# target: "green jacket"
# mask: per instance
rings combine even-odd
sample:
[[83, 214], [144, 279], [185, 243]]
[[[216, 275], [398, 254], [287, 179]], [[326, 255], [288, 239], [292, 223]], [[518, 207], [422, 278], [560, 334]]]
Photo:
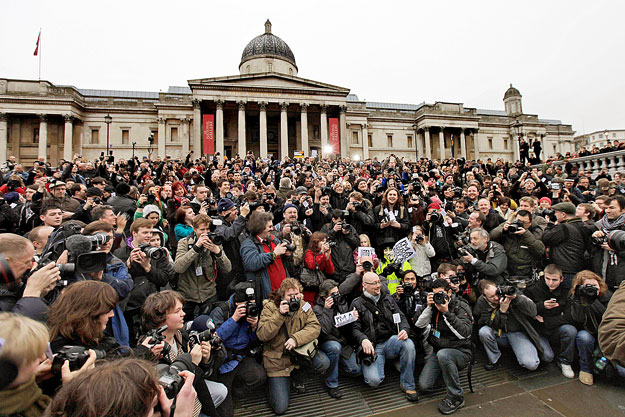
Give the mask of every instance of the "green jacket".
[[178, 290], [184, 297], [187, 302], [202, 303], [216, 295], [216, 285], [215, 281], [219, 272], [227, 273], [231, 271], [231, 263], [221, 246], [219, 255], [214, 255], [206, 250], [199, 252], [195, 249], [194, 243], [196, 239], [194, 233], [190, 236], [179, 241], [174, 266], [174, 271], [179, 274], [178, 286]]

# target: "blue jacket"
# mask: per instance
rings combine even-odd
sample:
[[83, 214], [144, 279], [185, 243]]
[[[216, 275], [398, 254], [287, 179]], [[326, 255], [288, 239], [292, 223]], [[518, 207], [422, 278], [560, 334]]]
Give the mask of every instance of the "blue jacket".
[[[245, 317], [241, 318], [237, 323], [230, 315], [230, 306], [234, 305], [232, 294], [228, 301], [221, 306], [219, 305], [211, 311], [210, 316], [217, 328], [217, 332], [227, 350], [241, 351], [247, 348], [249, 345], [258, 341], [256, 334], [251, 328]], [[234, 369], [245, 356], [229, 352], [228, 359], [219, 369], [221, 374], [228, 373]], [[224, 308], [229, 310], [224, 312]]]
[[[245, 239], [241, 245], [240, 253], [245, 273], [245, 277], [247, 281], [254, 282], [256, 281], [256, 274], [260, 272], [262, 295], [263, 299], [266, 299], [272, 291], [270, 279], [268, 274], [267, 267], [273, 260], [271, 252], [266, 253], [260, 248], [260, 244], [257, 245], [258, 240], [256, 236], [251, 236]], [[279, 242], [274, 236], [274, 243], [278, 244]], [[289, 277], [288, 269], [287, 271], [285, 267], [286, 276]]]

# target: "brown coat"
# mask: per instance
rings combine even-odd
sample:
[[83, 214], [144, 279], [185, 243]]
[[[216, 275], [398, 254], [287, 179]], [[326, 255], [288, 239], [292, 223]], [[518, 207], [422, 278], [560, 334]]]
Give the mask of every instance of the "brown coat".
[[623, 313], [625, 310], [625, 281], [622, 281], [618, 289], [611, 298], [606, 310], [603, 315], [602, 319], [598, 332], [598, 339], [601, 350], [610, 361], [616, 361], [620, 366], [625, 366], [625, 318]]
[[289, 354], [285, 350], [284, 345], [287, 339], [282, 326], [286, 326], [289, 337], [295, 339], [297, 348], [304, 345], [319, 337], [321, 327], [311, 305], [306, 302], [302, 303], [299, 310], [292, 316], [280, 314], [279, 309], [272, 300], [264, 300], [262, 312], [259, 321], [257, 332], [258, 339], [264, 343], [264, 349], [263, 356], [265, 369], [268, 377], [288, 377], [295, 366], [291, 363]]

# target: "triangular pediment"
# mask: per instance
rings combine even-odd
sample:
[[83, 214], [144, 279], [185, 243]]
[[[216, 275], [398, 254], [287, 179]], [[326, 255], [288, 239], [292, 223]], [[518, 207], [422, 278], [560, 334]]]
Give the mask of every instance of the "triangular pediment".
[[188, 83], [191, 90], [198, 89], [204, 90], [209, 89], [223, 90], [228, 88], [253, 91], [258, 89], [269, 90], [273, 89], [283, 91], [303, 92], [321, 94], [343, 95], [346, 97], [350, 90], [345, 88], [307, 79], [275, 73], [264, 73], [262, 74], [239, 75], [189, 80]]

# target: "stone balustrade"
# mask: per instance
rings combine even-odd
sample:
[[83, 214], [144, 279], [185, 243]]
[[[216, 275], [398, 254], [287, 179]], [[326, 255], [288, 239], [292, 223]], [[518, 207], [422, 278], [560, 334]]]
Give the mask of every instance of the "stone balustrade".
[[603, 169], [607, 169], [609, 174], [613, 175], [617, 172], [625, 171], [625, 150], [620, 150], [618, 151], [597, 154], [565, 160], [554, 161], [550, 163], [553, 166], [564, 165], [569, 162], [578, 166], [580, 170], [589, 173], [594, 179]]

